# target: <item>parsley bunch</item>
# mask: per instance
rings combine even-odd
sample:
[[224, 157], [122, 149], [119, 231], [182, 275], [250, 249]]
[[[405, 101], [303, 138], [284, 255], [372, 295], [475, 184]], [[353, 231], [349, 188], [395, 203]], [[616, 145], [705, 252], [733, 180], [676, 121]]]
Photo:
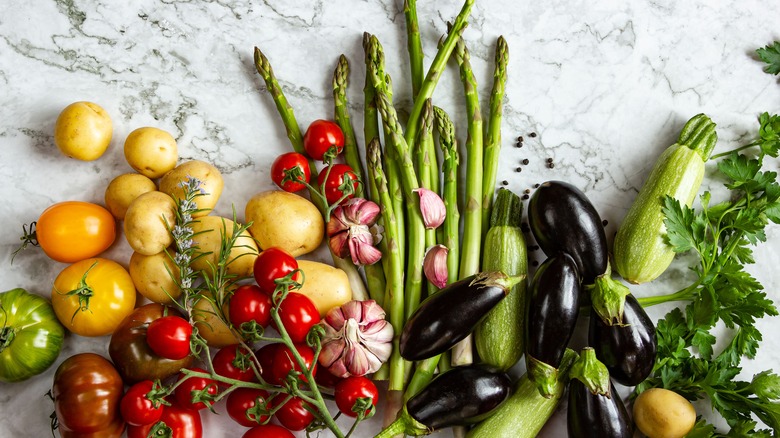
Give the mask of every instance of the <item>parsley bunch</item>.
[[[766, 315], [778, 315], [776, 307], [766, 295], [761, 284], [745, 270], [745, 265], [755, 263], [751, 246], [766, 240], [764, 229], [769, 222], [780, 223], [780, 188], [776, 172], [761, 170], [764, 156], [777, 157], [780, 146], [780, 116], [763, 113], [759, 119], [760, 127], [757, 140], [725, 155], [717, 167], [726, 181], [725, 185], [730, 191], [730, 199], [711, 206], [711, 195], [708, 191], [701, 195], [701, 208], [698, 212], [670, 197], [664, 199], [668, 243], [679, 253], [693, 251], [698, 257], [699, 264], [692, 268], [698, 277], [693, 284], [673, 294], [642, 299], [643, 306], [674, 300], [691, 301], [684, 309], [676, 308], [657, 323], [658, 355], [652, 376], [637, 387], [637, 393], [651, 387], [663, 387], [674, 391], [691, 400], [708, 398], [713, 406], [727, 421], [731, 429], [727, 436], [771, 436], [772, 431], [758, 428], [753, 415], [775, 432], [780, 434], [780, 377], [770, 371], [759, 373], [749, 382], [735, 380], [742, 357], [754, 358], [762, 336], [754, 324], [756, 320]], [[715, 355], [713, 347], [717, 338], [710, 332], [720, 320], [729, 330], [731, 338], [724, 350]], [[719, 436], [712, 425], [700, 420], [690, 436], [702, 437]], [[750, 158], [737, 152], [752, 147], [759, 147], [757, 158]]]

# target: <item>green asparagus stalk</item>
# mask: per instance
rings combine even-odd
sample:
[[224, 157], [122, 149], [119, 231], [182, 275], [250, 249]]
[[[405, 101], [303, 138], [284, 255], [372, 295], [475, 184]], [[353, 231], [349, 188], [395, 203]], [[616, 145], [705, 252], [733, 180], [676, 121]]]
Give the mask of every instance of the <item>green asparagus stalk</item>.
[[497, 41], [493, 79], [493, 86], [490, 98], [490, 110], [486, 133], [485, 131], [482, 216], [482, 237], [483, 243], [487, 233], [489, 220], [493, 203], [501, 144], [501, 125], [506, 78], [506, 68], [508, 60], [508, 45], [502, 35]]
[[[345, 139], [344, 150], [345, 161], [352, 169], [359, 181], [365, 181], [362, 163], [357, 146], [357, 141], [348, 110], [348, 105], [346, 93], [347, 92], [349, 72], [349, 64], [346, 56], [342, 54], [339, 58], [334, 74], [333, 79], [334, 114], [336, 120], [344, 134]], [[355, 193], [355, 197], [363, 197], [363, 184], [360, 184]]]
[[[464, 88], [467, 108], [468, 124], [468, 132], [466, 144], [467, 157], [465, 206], [464, 217], [464, 229], [460, 265], [459, 278], [464, 278], [479, 272], [479, 263], [481, 259], [482, 219], [481, 207], [483, 194], [482, 187], [483, 157], [483, 133], [482, 120], [477, 91], [477, 86], [470, 62], [470, 56], [463, 40], [459, 39], [456, 45], [455, 56], [460, 68], [460, 74]], [[472, 339], [470, 335], [454, 347], [452, 359], [455, 366], [471, 363], [472, 359]]]
[[[432, 191], [432, 181], [431, 158], [428, 152], [433, 149], [433, 128], [434, 120], [431, 99], [428, 99], [424, 108], [420, 132], [415, 150], [417, 165], [417, 173], [420, 179], [420, 186]], [[436, 230], [425, 228], [425, 245], [426, 251], [436, 245]], [[432, 282], [426, 281], [427, 290], [429, 295], [439, 290]]]
[[411, 80], [413, 93], [412, 96], [413, 100], [417, 96], [424, 80], [423, 51], [420, 35], [416, 4], [416, 0], [405, 0], [404, 5], [404, 11], [406, 22], [408, 51], [410, 59]]
[[455, 20], [451, 30], [442, 44], [430, 66], [419, 92], [415, 98], [413, 107], [406, 125], [405, 137], [407, 144], [412, 143], [416, 137], [419, 125], [418, 120], [421, 114], [426, 100], [432, 97], [434, 90], [443, 71], [455, 47], [455, 43], [460, 39], [461, 35], [467, 24], [467, 20], [474, 2], [474, 0], [466, 0], [461, 10]]

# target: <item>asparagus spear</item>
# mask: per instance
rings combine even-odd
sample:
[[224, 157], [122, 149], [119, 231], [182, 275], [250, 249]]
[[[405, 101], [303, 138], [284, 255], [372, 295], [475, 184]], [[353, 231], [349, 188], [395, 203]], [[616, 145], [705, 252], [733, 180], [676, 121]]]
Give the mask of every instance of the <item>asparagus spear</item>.
[[413, 92], [412, 96], [413, 100], [419, 92], [424, 78], [423, 63], [423, 50], [420, 36], [416, 5], [416, 0], [405, 0], [404, 5], [404, 11], [406, 22], [408, 53], [409, 51], [412, 88]]
[[[420, 179], [420, 186], [427, 189], [432, 190], [432, 180], [431, 157], [428, 152], [433, 149], [433, 135], [432, 133], [434, 120], [431, 99], [428, 99], [424, 108], [420, 132], [415, 151], [417, 164], [417, 173]], [[436, 245], [436, 230], [425, 228], [425, 245], [426, 251]], [[434, 284], [426, 281], [427, 289], [429, 295], [439, 290]]]
[[414, 104], [407, 123], [405, 137], [407, 144], [411, 143], [416, 137], [419, 124], [418, 120], [421, 114], [425, 101], [432, 96], [437, 83], [455, 47], [455, 43], [459, 40], [462, 32], [465, 28], [467, 24], [467, 19], [474, 2], [474, 0], [466, 0], [461, 10], [455, 20], [453, 26], [431, 64], [419, 92], [414, 100]]
[[490, 110], [487, 128], [485, 134], [484, 157], [483, 191], [482, 214], [482, 237], [483, 243], [488, 230], [488, 226], [494, 195], [501, 144], [501, 125], [506, 78], [506, 67], [508, 60], [508, 45], [502, 35], [497, 41], [495, 59], [494, 80], [490, 100]]
[[[348, 84], [349, 68], [349, 64], [346, 56], [342, 54], [339, 58], [333, 77], [333, 84], [334, 110], [335, 118], [345, 136], [344, 154], [346, 162], [352, 169], [359, 181], [365, 181], [363, 174], [363, 168], [360, 156], [358, 150], [356, 136], [350, 118], [348, 109], [346, 92]], [[363, 184], [360, 184], [355, 192], [355, 197], [363, 197]]]

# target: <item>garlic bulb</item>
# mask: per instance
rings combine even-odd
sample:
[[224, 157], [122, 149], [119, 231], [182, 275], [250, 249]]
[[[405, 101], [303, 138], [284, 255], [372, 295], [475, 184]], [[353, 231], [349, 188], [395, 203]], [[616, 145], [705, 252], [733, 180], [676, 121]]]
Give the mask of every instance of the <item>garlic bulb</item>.
[[360, 376], [375, 372], [388, 360], [392, 351], [393, 327], [385, 318], [385, 312], [374, 300], [360, 301], [353, 300], [339, 307], [331, 309], [321, 323], [325, 330], [325, 334], [322, 341], [322, 349], [319, 359], [320, 365], [325, 367], [334, 375], [339, 377]]
[[380, 250], [375, 247], [376, 239], [370, 228], [376, 221], [380, 210], [377, 204], [362, 198], [352, 198], [334, 209], [327, 225], [327, 233], [329, 237], [329, 246], [335, 255], [344, 258], [350, 256], [354, 264], [359, 265], [373, 264], [380, 260], [382, 255]]

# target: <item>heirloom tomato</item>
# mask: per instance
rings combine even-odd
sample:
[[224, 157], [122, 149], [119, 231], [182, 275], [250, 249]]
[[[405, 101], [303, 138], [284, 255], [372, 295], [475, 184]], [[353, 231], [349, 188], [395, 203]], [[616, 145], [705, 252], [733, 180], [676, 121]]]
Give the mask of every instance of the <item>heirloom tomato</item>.
[[74, 263], [62, 270], [55, 280], [52, 292], [52, 305], [58, 318], [68, 330], [79, 335], [95, 337], [113, 333], [125, 317], [134, 310], [136, 295], [134, 284], [127, 270], [114, 261], [103, 258], [91, 258]]
[[64, 329], [58, 320], [50, 303], [44, 298], [30, 293], [18, 288], [0, 294], [0, 354], [0, 382], [18, 382], [43, 372], [56, 360], [62, 348], [64, 333]]

